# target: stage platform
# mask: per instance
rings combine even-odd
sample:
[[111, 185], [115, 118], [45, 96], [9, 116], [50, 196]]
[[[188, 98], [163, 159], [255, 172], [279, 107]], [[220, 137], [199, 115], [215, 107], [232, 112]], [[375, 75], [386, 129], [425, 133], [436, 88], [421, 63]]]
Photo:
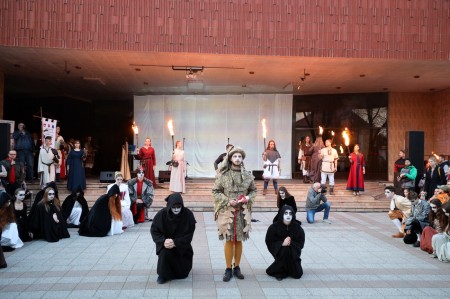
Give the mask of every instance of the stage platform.
[[[335, 195], [326, 195], [331, 203], [331, 211], [350, 212], [384, 212], [389, 210], [389, 202], [385, 199], [384, 192], [384, 186], [390, 182], [372, 181], [365, 181], [365, 192], [362, 192], [360, 196], [353, 196], [351, 192], [346, 190], [346, 180], [336, 180], [335, 185]], [[185, 205], [194, 211], [203, 212], [209, 212], [213, 211], [213, 200], [211, 191], [214, 185], [214, 179], [188, 179], [186, 182], [186, 193], [182, 194]], [[271, 182], [270, 183], [267, 196], [262, 196], [263, 185], [263, 181], [256, 179], [257, 194], [256, 201], [253, 206], [253, 210], [259, 212], [277, 211], [276, 202], [276, 196]], [[278, 186], [285, 186], [290, 193], [295, 197], [299, 211], [304, 211], [305, 201], [308, 190], [312, 184], [304, 184], [302, 180], [294, 179], [290, 180], [279, 180]], [[85, 197], [91, 207], [99, 196], [106, 193], [106, 187], [109, 183], [100, 183], [99, 179], [87, 179], [87, 188], [85, 192]], [[171, 193], [169, 190], [169, 182], [157, 183], [154, 199], [150, 212], [158, 210], [165, 206], [165, 198]], [[61, 181], [58, 185], [59, 197], [62, 202], [70, 192], [66, 188], [66, 181]], [[27, 187], [35, 194], [40, 190], [38, 184], [31, 184]]]

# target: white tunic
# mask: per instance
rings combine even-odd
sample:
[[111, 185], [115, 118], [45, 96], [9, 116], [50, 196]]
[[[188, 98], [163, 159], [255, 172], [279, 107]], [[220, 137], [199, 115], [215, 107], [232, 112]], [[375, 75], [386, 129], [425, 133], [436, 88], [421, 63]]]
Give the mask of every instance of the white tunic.
[[46, 148], [44, 145], [40, 150], [38, 164], [38, 171], [41, 175], [40, 181], [41, 187], [45, 186], [46, 184], [50, 182], [55, 181], [55, 165], [53, 160], [54, 156], [53, 152], [52, 152], [51, 148]]
[[[134, 226], [134, 222], [132, 213], [130, 209], [131, 203], [129, 195], [128, 185], [127, 184], [121, 183], [119, 186], [122, 198], [121, 202], [122, 218], [123, 226], [127, 227], [131, 227]], [[111, 184], [107, 186], [107, 190], [109, 191], [109, 189], [115, 184]]]

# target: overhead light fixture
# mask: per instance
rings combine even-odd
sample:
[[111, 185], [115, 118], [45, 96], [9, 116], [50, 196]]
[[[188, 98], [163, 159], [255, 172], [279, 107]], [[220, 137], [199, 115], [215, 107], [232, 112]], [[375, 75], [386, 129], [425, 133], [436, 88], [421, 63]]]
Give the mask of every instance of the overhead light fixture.
[[204, 67], [202, 66], [172, 66], [172, 70], [177, 71], [185, 71], [186, 73], [186, 79], [193, 80], [191, 79], [196, 79], [198, 74], [203, 74]]

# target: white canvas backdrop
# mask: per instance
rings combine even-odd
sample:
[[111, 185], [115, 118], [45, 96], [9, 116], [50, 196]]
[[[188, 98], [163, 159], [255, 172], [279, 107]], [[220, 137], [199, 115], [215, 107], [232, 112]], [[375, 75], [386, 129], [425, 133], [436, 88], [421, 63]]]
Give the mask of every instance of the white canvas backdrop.
[[134, 116], [136, 124], [139, 128], [139, 148], [143, 145], [146, 137], [150, 137], [156, 153], [156, 176], [159, 170], [167, 170], [165, 163], [171, 159], [172, 147], [172, 140], [167, 126], [168, 120], [173, 119], [175, 141], [185, 139], [185, 157], [188, 164], [188, 176], [194, 178], [211, 178], [215, 176], [213, 163], [220, 154], [225, 152], [225, 147], [229, 137], [231, 144], [242, 147], [246, 152], [244, 163], [247, 170], [262, 170], [262, 154], [264, 150], [261, 120], [266, 119], [267, 136], [266, 143], [271, 139], [275, 140], [281, 159], [281, 178], [291, 178], [292, 102], [292, 95], [278, 94], [246, 94], [242, 95], [151, 95], [134, 97]]

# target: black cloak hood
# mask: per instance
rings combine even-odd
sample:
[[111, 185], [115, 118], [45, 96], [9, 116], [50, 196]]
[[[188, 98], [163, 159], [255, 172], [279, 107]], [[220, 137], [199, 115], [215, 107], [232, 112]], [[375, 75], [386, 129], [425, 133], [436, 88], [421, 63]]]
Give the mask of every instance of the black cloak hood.
[[284, 205], [281, 209], [278, 215], [278, 222], [284, 224], [283, 220], [283, 216], [286, 210], [290, 210], [291, 211], [293, 216], [290, 224], [291, 226], [292, 222], [296, 221], [296, 214], [293, 208], [289, 205]]
[[183, 199], [180, 193], [174, 193], [170, 195], [164, 200], [167, 202], [166, 208], [167, 206], [167, 211], [170, 215], [174, 215], [171, 209], [172, 209], [175, 204], [180, 204], [181, 206], [181, 210], [179, 215], [182, 214], [182, 213], [184, 209]]
[[120, 195], [120, 189], [118, 185], [116, 184], [115, 184], [108, 190], [107, 194], [109, 198], [110, 197], [117, 194], [118, 195]]
[[11, 202], [12, 199], [8, 193], [4, 191], [0, 191], [0, 208], [2, 208], [8, 200], [9, 201]]

